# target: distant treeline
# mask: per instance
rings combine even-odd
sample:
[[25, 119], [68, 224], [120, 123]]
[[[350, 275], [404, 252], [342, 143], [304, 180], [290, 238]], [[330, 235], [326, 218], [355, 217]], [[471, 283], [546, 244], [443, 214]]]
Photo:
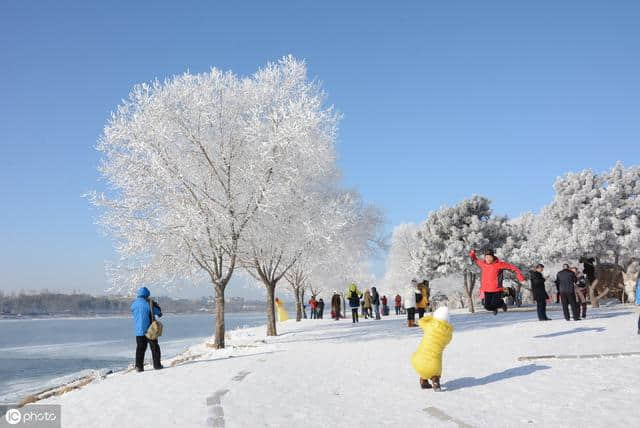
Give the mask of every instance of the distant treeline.
[[[87, 294], [68, 294], [48, 292], [32, 293], [20, 293], [4, 294], [0, 291], [0, 316], [7, 317], [60, 316], [122, 315], [129, 314], [132, 297], [116, 296], [94, 296]], [[176, 299], [161, 296], [154, 298], [162, 308], [164, 313], [208, 313], [213, 312], [213, 297], [207, 297], [195, 300], [183, 299]], [[265, 309], [264, 302], [246, 302], [240, 298], [234, 298], [226, 303], [227, 310], [231, 312], [261, 311]]]

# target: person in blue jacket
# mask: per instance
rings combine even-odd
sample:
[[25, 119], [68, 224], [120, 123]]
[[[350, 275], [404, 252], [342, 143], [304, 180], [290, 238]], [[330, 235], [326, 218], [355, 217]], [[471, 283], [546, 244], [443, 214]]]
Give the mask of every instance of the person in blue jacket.
[[[145, 335], [151, 323], [150, 309], [149, 302], [150, 292], [147, 287], [142, 287], [138, 289], [137, 298], [131, 303], [131, 311], [134, 322], [134, 328], [136, 339], [136, 356], [135, 363], [136, 371], [140, 372], [144, 371], [144, 359], [148, 343], [150, 345], [154, 369], [158, 370], [163, 368], [161, 361], [161, 351], [157, 340], [149, 340]], [[158, 317], [162, 316], [161, 307], [154, 301], [153, 306], [154, 315]]]

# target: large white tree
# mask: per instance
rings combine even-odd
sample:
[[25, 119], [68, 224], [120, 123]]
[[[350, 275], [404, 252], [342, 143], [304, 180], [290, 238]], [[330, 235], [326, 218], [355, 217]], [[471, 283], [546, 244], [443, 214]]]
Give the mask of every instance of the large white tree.
[[109, 189], [105, 194], [92, 193], [92, 202], [104, 210], [99, 222], [113, 238], [121, 259], [116, 282], [116, 288], [126, 288], [144, 282], [167, 284], [181, 278], [207, 278], [215, 289], [216, 303], [215, 346], [224, 348], [224, 293], [243, 251], [246, 231], [265, 213], [282, 205], [282, 193], [297, 187], [301, 167], [310, 168], [312, 174], [332, 159], [336, 117], [330, 108], [323, 107], [321, 93], [315, 85], [307, 81], [305, 64], [289, 56], [276, 63], [271, 63], [251, 76], [243, 78], [214, 69], [207, 73], [193, 75], [188, 73], [165, 80], [135, 86], [129, 97], [113, 113], [97, 146], [103, 154], [100, 170], [107, 181]]
[[[640, 257], [640, 217], [640, 166], [625, 167], [618, 162], [612, 169], [600, 174], [587, 170], [576, 173], [569, 173], [557, 179], [554, 186], [556, 193], [553, 202], [542, 211], [541, 229], [545, 232], [539, 248], [547, 259], [556, 261], [587, 256], [595, 257], [598, 264], [607, 262], [619, 265], [626, 271], [633, 261]], [[599, 295], [595, 294], [596, 283], [591, 285], [590, 290], [592, 304], [597, 305], [599, 298], [606, 295], [606, 290]]]
[[403, 289], [409, 284], [411, 280], [417, 277], [419, 268], [418, 251], [420, 248], [420, 242], [418, 236], [419, 225], [411, 223], [405, 223], [396, 226], [392, 233], [390, 247], [387, 257], [386, 264], [386, 271], [382, 281], [384, 289], [394, 293], [402, 293]]
[[499, 250], [506, 242], [509, 232], [506, 226], [507, 219], [503, 217], [493, 216], [489, 199], [476, 195], [459, 203], [453, 207], [444, 207], [430, 213], [418, 232], [418, 237], [420, 241], [420, 248], [417, 255], [419, 263], [419, 273], [421, 277], [430, 279], [452, 275], [462, 275], [464, 283], [464, 290], [468, 303], [469, 311], [474, 313], [473, 292], [476, 284], [477, 272], [477, 266], [469, 259], [469, 249], [475, 249], [479, 250], [489, 248]]

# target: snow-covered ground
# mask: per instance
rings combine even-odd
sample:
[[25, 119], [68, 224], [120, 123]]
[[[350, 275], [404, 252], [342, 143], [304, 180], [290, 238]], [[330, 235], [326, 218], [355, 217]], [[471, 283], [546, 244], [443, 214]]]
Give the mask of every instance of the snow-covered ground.
[[550, 311], [553, 322], [537, 322], [535, 312], [479, 313], [473, 315], [460, 312], [453, 313], [454, 337], [444, 354], [443, 393], [420, 389], [417, 376], [409, 361], [421, 338], [421, 328], [408, 329], [404, 318], [388, 317], [381, 321], [364, 321], [354, 326], [350, 321], [312, 320], [279, 324], [280, 336], [266, 339], [264, 327], [235, 331], [230, 336], [228, 349], [215, 351], [201, 344], [192, 348], [187, 353], [198, 358], [157, 372], [115, 374], [82, 389], [41, 403], [62, 404], [64, 427], [280, 427], [362, 427], [397, 426], [490, 427], [640, 427], [640, 356], [575, 359], [546, 359], [520, 362], [517, 357], [543, 355], [575, 355], [640, 351], [640, 336], [636, 333], [637, 309], [629, 305], [591, 310], [586, 321], [566, 322], [558, 311]]

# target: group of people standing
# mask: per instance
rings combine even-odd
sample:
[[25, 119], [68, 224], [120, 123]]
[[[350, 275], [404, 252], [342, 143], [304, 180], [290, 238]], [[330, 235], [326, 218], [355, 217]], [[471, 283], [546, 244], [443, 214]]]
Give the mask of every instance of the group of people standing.
[[315, 296], [312, 296], [308, 303], [309, 303], [310, 313], [310, 319], [323, 319], [324, 308], [325, 304], [322, 298], [316, 300]]
[[[561, 303], [564, 317], [568, 322], [571, 318], [571, 314], [576, 321], [586, 317], [587, 311], [587, 302], [589, 298], [588, 291], [588, 286], [593, 280], [594, 271], [592, 265], [585, 263], [585, 271], [583, 275], [577, 267], [571, 267], [567, 264], [563, 264], [563, 269], [557, 273], [555, 283], [557, 292], [556, 297], [556, 303]], [[537, 306], [538, 317], [540, 321], [546, 321], [551, 319], [546, 316], [546, 303], [549, 298], [545, 285], [545, 279], [543, 275], [544, 265], [538, 264], [533, 272], [531, 272], [531, 285], [533, 297], [536, 302]], [[570, 315], [569, 308], [571, 308], [571, 313]]]
[[[406, 288], [404, 292], [404, 307], [407, 313], [408, 327], [417, 327], [415, 320], [415, 314], [418, 313], [419, 318], [423, 317], [429, 307], [429, 300], [430, 294], [429, 283], [426, 279], [420, 282], [416, 279], [413, 279], [409, 287]], [[396, 313], [398, 314], [400, 310], [397, 303], [401, 303], [400, 296], [396, 296]]]
[[[381, 310], [380, 306], [382, 305], [382, 313], [387, 316], [389, 312], [387, 304], [388, 300], [386, 296], [380, 296], [375, 286], [371, 290], [367, 289], [363, 292], [359, 290], [356, 284], [352, 283], [349, 287], [345, 296], [351, 310], [352, 318], [352, 323], [359, 323], [359, 317], [358, 311], [361, 310], [362, 316], [366, 319], [370, 318], [380, 320], [381, 318]], [[332, 312], [334, 319], [339, 320], [340, 316], [340, 295], [335, 291], [332, 300]]]

